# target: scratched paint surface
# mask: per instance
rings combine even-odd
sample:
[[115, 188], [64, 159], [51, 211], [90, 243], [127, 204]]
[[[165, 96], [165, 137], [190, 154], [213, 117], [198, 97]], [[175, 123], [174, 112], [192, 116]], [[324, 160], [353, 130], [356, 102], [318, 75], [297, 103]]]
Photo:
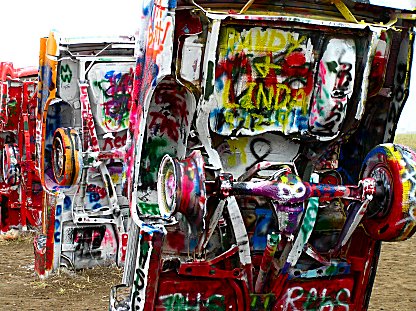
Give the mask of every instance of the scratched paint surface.
[[[46, 170], [44, 162], [41, 160], [45, 158], [45, 149], [42, 141], [46, 131], [43, 126], [44, 119], [45, 117], [43, 112], [48, 109], [48, 106], [53, 98], [55, 98], [56, 90], [57, 62], [51, 58], [48, 58], [46, 53], [56, 55], [57, 44], [55, 36], [53, 34], [47, 38], [40, 39], [39, 75], [38, 92], [38, 101], [36, 125], [36, 152], [37, 156], [36, 161], [36, 165], [41, 175], [41, 180], [43, 184], [45, 181], [45, 170]], [[45, 135], [51, 136], [50, 133]]]
[[62, 239], [64, 244], [74, 246], [74, 252], [68, 253], [70, 257], [70, 261], [74, 263], [74, 269], [81, 269], [86, 266], [103, 265], [108, 263], [106, 262], [115, 262], [117, 255], [117, 239], [114, 230], [111, 225], [107, 225], [95, 226], [70, 226], [72, 225], [65, 226]]
[[148, 129], [146, 143], [143, 152], [142, 169], [148, 173], [140, 176], [145, 188], [148, 185], [155, 186], [157, 172], [159, 163], [164, 155], [167, 154], [174, 156], [181, 156], [186, 148], [185, 144], [189, 131], [191, 125], [194, 108], [186, 102], [190, 100], [187, 90], [179, 86], [170, 79], [166, 79], [158, 85], [155, 91], [156, 92], [149, 108], [147, 124]]
[[5, 125], [5, 130], [16, 130], [16, 126], [19, 122], [19, 117], [21, 113], [23, 98], [23, 90], [20, 82], [15, 83], [11, 82], [8, 88], [8, 91], [6, 103], [6, 111], [7, 121]]
[[[61, 225], [60, 216], [62, 213], [62, 207], [66, 208], [63, 203], [62, 198], [54, 194], [49, 194], [45, 192], [44, 202], [48, 203], [42, 206], [45, 219], [42, 224], [43, 228], [44, 228], [41, 234], [36, 235], [34, 240], [35, 272], [42, 278], [49, 276], [50, 272], [59, 267], [60, 247], [60, 233]], [[57, 238], [59, 242], [55, 242]]]
[[221, 140], [219, 145], [216, 147], [221, 158], [223, 167], [227, 171], [231, 172], [237, 176], [240, 176], [253, 166], [263, 161], [285, 161], [295, 158], [299, 149], [299, 145], [287, 140], [279, 135], [275, 135], [270, 133], [259, 136], [251, 136], [228, 139]]
[[316, 86], [316, 95], [311, 106], [311, 115], [309, 121], [310, 130], [314, 133], [333, 135], [339, 130], [346, 113], [348, 101], [352, 94], [355, 80], [355, 65], [356, 59], [355, 44], [353, 39], [330, 39], [327, 44], [325, 51], [319, 64], [319, 69], [318, 80]]

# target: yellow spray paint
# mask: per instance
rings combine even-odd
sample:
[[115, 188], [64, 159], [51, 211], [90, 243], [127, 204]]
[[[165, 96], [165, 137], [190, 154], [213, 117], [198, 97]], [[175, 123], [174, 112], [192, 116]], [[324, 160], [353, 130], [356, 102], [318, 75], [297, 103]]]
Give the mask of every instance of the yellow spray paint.
[[231, 167], [235, 166], [239, 164], [246, 164], [247, 162], [247, 156], [245, 151], [245, 147], [249, 145], [248, 138], [246, 137], [242, 137], [236, 140], [229, 140], [227, 141], [230, 149], [231, 155], [228, 159], [228, 165]]

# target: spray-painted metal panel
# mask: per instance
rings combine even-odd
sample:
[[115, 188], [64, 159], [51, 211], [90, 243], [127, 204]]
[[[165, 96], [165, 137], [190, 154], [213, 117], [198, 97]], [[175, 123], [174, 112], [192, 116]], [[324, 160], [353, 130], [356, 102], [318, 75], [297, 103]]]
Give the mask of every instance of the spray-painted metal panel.
[[414, 37], [412, 16], [386, 8], [380, 21], [381, 8], [371, 3], [346, 4], [341, 1], [330, 2], [306, 1], [261, 1], [193, 2], [186, 5], [172, 1], [145, 1], [140, 16], [141, 22], [136, 44], [137, 59], [126, 151], [126, 181], [133, 231], [138, 233], [129, 241], [123, 284], [113, 288], [110, 300], [110, 310], [230, 309], [243, 310], [304, 310], [309, 309], [366, 310], [382, 240], [402, 240], [412, 236], [416, 226], [412, 189], [415, 153], [408, 148], [386, 143], [391, 140], [400, 110], [406, 100]]
[[[97, 265], [124, 264], [127, 241], [128, 211], [128, 203], [123, 191], [122, 179], [125, 173], [124, 158], [132, 90], [134, 61], [133, 52], [134, 43], [130, 37], [122, 37], [101, 39], [97, 38], [60, 38], [58, 34], [52, 32], [48, 38], [41, 39], [40, 63], [41, 71], [39, 85], [40, 94], [38, 104], [37, 127], [37, 165], [42, 175], [42, 185], [46, 192], [43, 208], [45, 212], [56, 218], [54, 222], [44, 221], [43, 232], [37, 238], [35, 244], [36, 271], [42, 278], [62, 266], [75, 269], [81, 269]], [[41, 254], [52, 254], [45, 257]]]
[[41, 213], [42, 191], [37, 173], [34, 168], [34, 156], [35, 113], [37, 101], [37, 68], [32, 67], [16, 69], [12, 63], [0, 63], [0, 81], [1, 85], [0, 92], [0, 136], [1, 170], [0, 177], [1, 201], [0, 231], [5, 232], [14, 227], [26, 230], [28, 226], [37, 228], [41, 223]]
[[92, 109], [94, 112], [95, 120], [105, 131], [114, 132], [118, 132], [127, 129], [129, 113], [131, 106], [132, 97], [131, 96], [133, 84], [133, 70], [131, 64], [114, 64], [98, 64], [92, 67], [88, 74], [88, 79], [92, 85]]
[[[319, 135], [335, 135], [342, 125], [354, 87], [356, 61], [357, 57], [354, 38], [320, 38], [312, 32], [296, 32], [270, 28], [263, 29], [259, 27], [238, 29], [234, 27], [226, 27], [220, 34], [218, 64], [215, 73], [215, 82], [216, 104], [210, 114], [210, 129], [222, 135], [255, 135], [269, 131], [280, 131], [286, 134], [310, 131]], [[320, 55], [320, 61], [315, 58]]]

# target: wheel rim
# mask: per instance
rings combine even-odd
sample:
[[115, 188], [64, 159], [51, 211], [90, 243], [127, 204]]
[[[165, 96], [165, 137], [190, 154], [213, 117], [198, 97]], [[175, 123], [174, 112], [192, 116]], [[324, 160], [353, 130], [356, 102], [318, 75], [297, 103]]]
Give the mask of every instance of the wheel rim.
[[370, 177], [374, 178], [376, 182], [376, 187], [377, 191], [372, 201], [370, 202], [367, 213], [367, 218], [375, 218], [373, 217], [382, 218], [388, 214], [392, 206], [394, 186], [393, 177], [389, 169], [383, 164], [377, 164], [370, 173]]
[[64, 168], [64, 148], [62, 140], [62, 138], [58, 136], [55, 140], [54, 142], [53, 155], [53, 161], [54, 169], [56, 177], [60, 178], [63, 176]]
[[174, 161], [170, 156], [166, 155], [163, 159], [159, 170], [158, 179], [158, 186], [160, 190], [158, 193], [158, 200], [159, 206], [162, 216], [169, 217], [175, 213], [176, 205], [176, 189], [177, 177], [175, 171], [175, 165]]

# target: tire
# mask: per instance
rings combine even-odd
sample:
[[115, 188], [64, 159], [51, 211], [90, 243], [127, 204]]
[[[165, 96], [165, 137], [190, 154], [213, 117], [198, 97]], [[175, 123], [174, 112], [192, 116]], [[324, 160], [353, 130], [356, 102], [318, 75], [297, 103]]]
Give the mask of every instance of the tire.
[[76, 130], [69, 128], [58, 128], [54, 134], [52, 145], [52, 165], [53, 173], [56, 183], [61, 186], [65, 186], [69, 187], [74, 185], [79, 181], [82, 165], [82, 156], [80, 139]]
[[3, 175], [4, 181], [7, 185], [12, 186], [17, 185], [20, 181], [21, 172], [20, 163], [20, 155], [18, 147], [16, 144], [5, 144], [3, 151], [3, 161], [2, 165], [3, 167]]
[[395, 144], [385, 144], [377, 146], [368, 154], [363, 163], [361, 173], [362, 177], [373, 177], [376, 181], [376, 193], [367, 210], [366, 215], [363, 220], [363, 225], [368, 235], [374, 239], [384, 241], [401, 241], [410, 238], [414, 233], [416, 229], [416, 153], [407, 147]]

